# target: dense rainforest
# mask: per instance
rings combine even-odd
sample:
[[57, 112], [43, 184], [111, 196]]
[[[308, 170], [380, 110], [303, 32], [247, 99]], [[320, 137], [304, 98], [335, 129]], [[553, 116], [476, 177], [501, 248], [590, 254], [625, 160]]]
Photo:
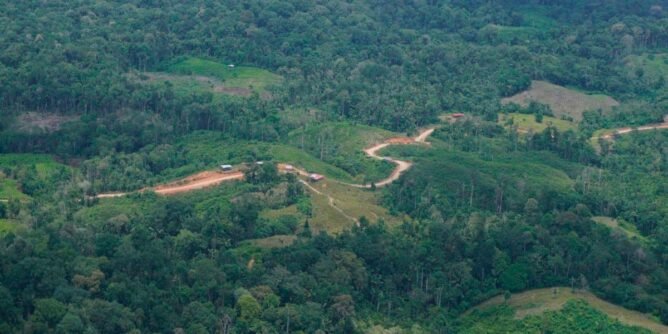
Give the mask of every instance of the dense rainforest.
[[[654, 323], [668, 325], [668, 132], [650, 131], [606, 135], [611, 129], [661, 123], [668, 112], [668, 2], [662, 0], [554, 1], [530, 0], [330, 1], [145, 0], [30, 0], [0, 2], [0, 215], [0, 333], [466, 333], [521, 332], [560, 333], [639, 332], [579, 302], [568, 302], [561, 311], [518, 322], [507, 307], [484, 312], [466, 311], [499, 294], [507, 298], [530, 289], [558, 287], [590, 292], [606, 301], [647, 315]], [[175, 196], [162, 196], [149, 190], [158, 184], [216, 167], [223, 161], [245, 166], [244, 180]], [[507, 103], [503, 101], [547, 82], [562, 88], [558, 101], [593, 96], [580, 112], [549, 103]], [[361, 149], [391, 137], [412, 136], [425, 127], [434, 129], [428, 143], [386, 147], [378, 160], [367, 158]], [[297, 174], [284, 173], [286, 162], [327, 175], [331, 183], [310, 185]], [[391, 155], [411, 162], [410, 169], [384, 188], [373, 182], [392, 172]], [[367, 189], [339, 190], [356, 182], [370, 185]], [[129, 195], [100, 199], [100, 193]], [[445, 115], [457, 112], [465, 116], [457, 120]], [[601, 100], [613, 107], [597, 107]]]

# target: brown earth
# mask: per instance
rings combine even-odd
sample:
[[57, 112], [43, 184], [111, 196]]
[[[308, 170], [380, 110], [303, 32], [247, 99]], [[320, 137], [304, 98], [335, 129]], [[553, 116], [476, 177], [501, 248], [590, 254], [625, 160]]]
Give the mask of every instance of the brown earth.
[[[227, 172], [215, 171], [204, 171], [173, 182], [161, 185], [151, 188], [146, 188], [139, 190], [139, 192], [152, 191], [161, 195], [174, 195], [215, 186], [224, 182], [239, 180], [244, 179], [244, 173], [240, 171]], [[412, 163], [387, 157], [382, 157], [377, 154], [378, 151], [390, 145], [402, 145], [416, 143], [426, 143], [426, 138], [433, 133], [434, 128], [430, 128], [423, 131], [414, 138], [407, 138], [401, 137], [388, 139], [382, 143], [375, 145], [364, 150], [367, 155], [376, 159], [384, 159], [397, 165], [389, 177], [376, 183], [375, 186], [380, 187], [387, 185], [395, 181], [407, 170], [412, 167]], [[277, 168], [282, 172], [294, 172], [304, 177], [308, 176], [309, 172], [293, 166], [291, 170], [288, 170], [287, 164], [279, 163]], [[108, 198], [121, 197], [129, 194], [125, 192], [113, 192], [95, 195], [96, 198]], [[358, 188], [371, 188], [370, 184], [363, 185], [353, 184], [346, 184]], [[328, 196], [331, 205], [339, 211], [342, 210], [334, 205], [334, 199]], [[310, 190], [315, 190], [316, 193], [322, 194], [307, 183], [302, 181]], [[353, 220], [355, 219], [342, 212], [346, 216]]]
[[[225, 182], [240, 180], [244, 178], [243, 172], [239, 171], [230, 172], [204, 171], [174, 182], [150, 188], [146, 188], [139, 190], [139, 192], [152, 191], [161, 195], [175, 195], [183, 193], [215, 186]], [[122, 197], [127, 195], [130, 193], [122, 192], [113, 192], [95, 195], [96, 198], [107, 198]]]
[[49, 132], [53, 132], [59, 130], [63, 124], [77, 119], [80, 116], [72, 115], [64, 115], [53, 113], [26, 112], [17, 117], [17, 127], [20, 131], [27, 132], [34, 132], [38, 131]]
[[538, 102], [544, 104], [549, 105], [556, 118], [560, 118], [564, 116], [572, 117], [576, 121], [580, 121], [584, 111], [601, 109], [606, 110], [619, 105], [619, 102], [608, 96], [600, 95], [590, 95], [543, 81], [533, 81], [529, 90], [520, 93], [514, 96], [502, 99], [501, 104], [516, 103], [525, 108], [532, 101]]
[[205, 171], [175, 182], [170, 184], [161, 185], [153, 188], [153, 191], [162, 195], [173, 195], [214, 186], [224, 182], [243, 179], [244, 175], [243, 172], [238, 171], [225, 173], [221, 172]]
[[648, 131], [655, 130], [668, 129], [668, 122], [664, 123], [637, 127], [636, 128], [628, 127], [616, 129], [611, 133], [597, 137], [593, 137], [592, 139], [599, 139], [614, 140], [614, 136], [630, 133], [635, 130], [640, 131]]

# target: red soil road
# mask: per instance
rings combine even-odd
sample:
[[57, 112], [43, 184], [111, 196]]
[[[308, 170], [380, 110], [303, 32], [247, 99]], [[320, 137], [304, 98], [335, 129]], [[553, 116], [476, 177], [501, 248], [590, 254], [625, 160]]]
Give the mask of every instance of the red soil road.
[[[376, 187], [382, 187], [390, 184], [400, 178], [403, 173], [412, 167], [412, 163], [407, 161], [399, 160], [388, 157], [383, 157], [378, 155], [377, 152], [391, 145], [406, 145], [416, 143], [430, 144], [426, 140], [435, 130], [435, 128], [429, 128], [422, 131], [419, 135], [414, 138], [408, 138], [404, 137], [396, 138], [391, 138], [381, 143], [368, 148], [363, 151], [372, 158], [389, 161], [397, 165], [389, 177], [375, 183], [374, 183]], [[372, 184], [347, 184], [351, 186], [361, 188], [371, 188]]]
[[[205, 171], [174, 182], [150, 188], [146, 188], [139, 190], [139, 192], [152, 191], [161, 195], [174, 195], [215, 186], [228, 181], [240, 180], [244, 178], [244, 173], [240, 171], [230, 172]], [[397, 165], [389, 177], [374, 184], [379, 187], [385, 186], [397, 180], [404, 172], [412, 167], [412, 163], [410, 162], [380, 156], [376, 153], [386, 147], [392, 145], [404, 145], [416, 143], [430, 144], [425, 140], [434, 132], [435, 128], [430, 128], [423, 131], [414, 138], [399, 137], [386, 140], [384, 142], [368, 148], [364, 150], [367, 155], [376, 159], [383, 159], [391, 162]], [[311, 175], [306, 171], [293, 166], [290, 170], [287, 164], [279, 163], [278, 168], [280, 171], [287, 172], [291, 171], [305, 177]], [[125, 196], [130, 193], [124, 192], [113, 192], [95, 195], [96, 198], [112, 198]], [[371, 188], [371, 184], [362, 185], [345, 183], [348, 185], [360, 188]], [[329, 198], [332, 205], [334, 199]]]
[[206, 172], [199, 173], [171, 184], [162, 185], [158, 186], [153, 189], [157, 194], [166, 195], [172, 195], [215, 186], [226, 181], [239, 180], [244, 178], [243, 172], [238, 171], [225, 173], [221, 172], [205, 171]]
[[[152, 191], [161, 195], [174, 195], [215, 186], [224, 182], [243, 179], [244, 175], [241, 171], [222, 173], [224, 172], [209, 171], [205, 171], [174, 182], [150, 188], [146, 188], [139, 190], [139, 192]], [[94, 197], [98, 198], [112, 198], [125, 196], [130, 193], [116, 192], [114, 193], [109, 193], [99, 194]]]
[[652, 125], [642, 126], [635, 128], [628, 127], [616, 129], [612, 134], [609, 134], [598, 137], [594, 137], [593, 139], [598, 139], [600, 138], [610, 140], [614, 139], [614, 135], [620, 135], [629, 133], [635, 130], [640, 131], [647, 131], [664, 129], [668, 129], [668, 122], [664, 122], [666, 123], [656, 124]]

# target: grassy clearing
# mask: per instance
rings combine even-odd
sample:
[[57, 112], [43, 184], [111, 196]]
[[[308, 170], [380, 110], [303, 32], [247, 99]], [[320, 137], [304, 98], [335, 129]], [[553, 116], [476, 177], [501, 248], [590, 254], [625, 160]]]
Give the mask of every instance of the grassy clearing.
[[176, 94], [181, 96], [190, 95], [197, 93], [209, 92], [213, 93], [217, 92], [215, 88], [223, 84], [218, 80], [213, 78], [201, 77], [186, 75], [171, 74], [162, 72], [150, 72], [141, 74], [139, 78], [142, 82], [157, 83], [162, 83], [167, 82], [172, 88]]
[[606, 110], [619, 105], [619, 102], [608, 96], [602, 95], [588, 94], [571, 89], [556, 85], [543, 81], [533, 81], [530, 89], [514, 96], [502, 99], [502, 104], [516, 103], [524, 107], [528, 105], [530, 101], [535, 101], [544, 104], [549, 105], [556, 118], [571, 117], [576, 121], [580, 121], [584, 111], [601, 109]]
[[605, 301], [588, 292], [581, 292], [573, 293], [570, 288], [564, 287], [558, 287], [556, 296], [551, 288], [532, 290], [517, 294], [513, 294], [506, 303], [503, 296], [497, 296], [473, 308], [465, 313], [465, 317], [473, 313], [504, 305], [508, 307], [512, 310], [512, 317], [516, 320], [540, 315], [546, 312], [562, 310], [567, 303], [574, 300], [582, 300], [595, 309], [603, 313], [609, 317], [629, 326], [636, 326], [648, 329], [658, 333], [668, 333], [668, 327], [659, 323], [656, 319], [648, 315], [638, 312], [629, 310]]
[[66, 166], [55, 161], [51, 156], [42, 154], [0, 154], [0, 167], [8, 167], [19, 166], [34, 165], [39, 173], [44, 176], [55, 171], [59, 168], [64, 166]]
[[19, 190], [19, 186], [16, 180], [7, 178], [3, 175], [0, 174], [0, 199], [5, 200], [14, 199], [18, 199], [24, 201], [30, 199], [30, 197]]
[[520, 132], [531, 132], [536, 133], [541, 132], [549, 126], [553, 126], [561, 132], [571, 130], [575, 131], [576, 127], [574, 123], [569, 121], [548, 116], [544, 116], [541, 123], [535, 122], [535, 115], [516, 113], [510, 113], [508, 114], [499, 114], [499, 124], [504, 125], [508, 120], [512, 120], [512, 122]]
[[648, 240], [643, 236], [642, 236], [635, 226], [629, 223], [622, 220], [618, 220], [610, 217], [598, 216], [591, 219], [597, 223], [608, 227], [612, 230], [624, 233], [628, 238], [633, 239], [637, 239], [644, 242]]
[[[375, 223], [379, 219], [384, 220], [388, 225], [393, 226], [397, 225], [401, 223], [401, 218], [391, 215], [386, 208], [381, 206], [381, 192], [362, 189], [352, 187], [335, 182], [324, 181], [314, 185], [315, 188], [335, 199], [335, 205], [342, 209], [347, 214], [357, 219], [363, 216], [367, 218], [371, 223]], [[328, 230], [333, 227], [331, 222], [325, 226]]]
[[251, 89], [258, 92], [264, 91], [271, 85], [279, 84], [282, 80], [282, 77], [263, 69], [247, 66], [236, 66], [232, 68], [225, 64], [213, 61], [193, 57], [189, 57], [181, 60], [171, 65], [167, 68], [167, 72], [175, 74], [186, 75], [197, 75], [209, 77], [222, 81], [224, 86], [230, 88], [238, 88]]
[[[312, 216], [309, 220], [311, 231], [316, 234], [323, 231], [334, 234], [350, 229], [356, 224], [351, 219], [341, 212], [330, 205], [329, 198], [324, 194], [317, 194], [309, 190], [311, 196], [312, 210]], [[333, 204], [339, 208], [341, 204], [340, 201], [335, 200]]]

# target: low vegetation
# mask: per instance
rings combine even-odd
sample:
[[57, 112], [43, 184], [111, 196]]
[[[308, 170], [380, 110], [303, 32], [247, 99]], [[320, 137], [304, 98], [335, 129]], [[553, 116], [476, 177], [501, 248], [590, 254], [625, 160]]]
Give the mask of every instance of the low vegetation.
[[[484, 328], [494, 331], [506, 332], [511, 331], [503, 326], [520, 326], [528, 329], [541, 323], [547, 321], [552, 328], [551, 332], [560, 333], [567, 333], [568, 328], [572, 331], [578, 326], [586, 333], [599, 333], [603, 329], [599, 326], [609, 326], [611, 332], [619, 332], [632, 330], [631, 325], [635, 331], [649, 331], [657, 333], [663, 333], [668, 331], [668, 326], [663, 325], [654, 318], [641, 313], [626, 309], [605, 301], [586, 291], [582, 291], [566, 287], [549, 288], [532, 290], [510, 295], [508, 299], [504, 296], [497, 296], [477, 306], [467, 312], [469, 319], [464, 320], [466, 323], [478, 317], [470, 315], [477, 313], [493, 312], [505, 319], [501, 327], [497, 327], [490, 321], [475, 328], [474, 332], [479, 332]], [[584, 319], [584, 313], [591, 314], [594, 318], [580, 324], [577, 319]], [[556, 320], [555, 316], [561, 317], [566, 323], [557, 324], [548, 320], [550, 319]], [[572, 318], [568, 314], [577, 316]]]
[[262, 93], [267, 92], [268, 88], [281, 82], [282, 80], [281, 76], [274, 74], [269, 71], [260, 68], [249, 66], [240, 66], [237, 64], [224, 64], [214, 61], [192, 57], [182, 58], [167, 67], [166, 71], [172, 74], [201, 76], [211, 78], [220, 82], [217, 89], [218, 92], [234, 94], [236, 92], [242, 94], [247, 90]]
[[[514, 309], [506, 305], [499, 306], [464, 317], [461, 333], [543, 333], [547, 332], [557, 334], [580, 333], [586, 334], [609, 333], [625, 333], [629, 334], [642, 333], [650, 334], [654, 332], [634, 323], [630, 325], [627, 321], [619, 322], [581, 300], [566, 301], [559, 310], [542, 312], [519, 320], [513, 317]], [[657, 327], [649, 327], [653, 329]]]
[[536, 133], [541, 132], [550, 126], [555, 128], [561, 132], [564, 132], [570, 130], [576, 130], [576, 126], [573, 122], [549, 116], [542, 116], [541, 121], [537, 121], [536, 115], [517, 113], [510, 113], [508, 114], [499, 114], [499, 124], [506, 126], [515, 126], [519, 132], [524, 133], [529, 133], [527, 132]]

